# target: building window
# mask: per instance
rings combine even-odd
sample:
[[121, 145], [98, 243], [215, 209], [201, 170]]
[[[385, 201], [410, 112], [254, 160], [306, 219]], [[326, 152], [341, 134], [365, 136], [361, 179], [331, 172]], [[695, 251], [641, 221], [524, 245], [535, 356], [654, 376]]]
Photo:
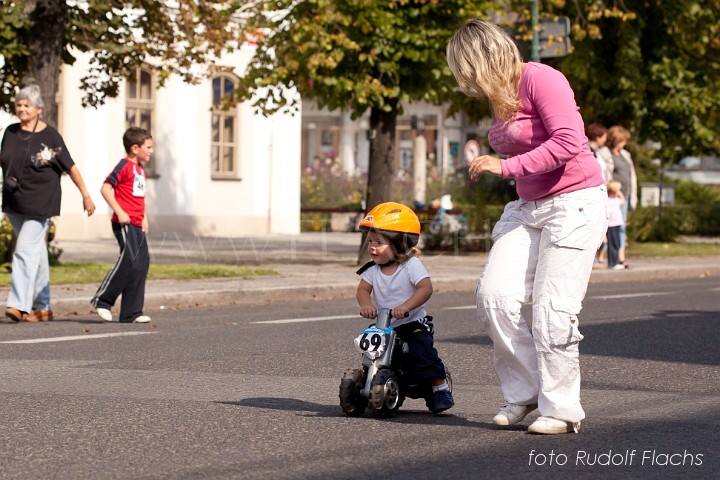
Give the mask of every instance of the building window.
[[[134, 126], [143, 128], [149, 132], [155, 137], [154, 131], [155, 105], [155, 81], [153, 73], [147, 69], [143, 68], [136, 68], [134, 72], [128, 76], [127, 81], [126, 112], [126, 128]], [[155, 160], [151, 157], [145, 167], [149, 175], [156, 175]]]
[[211, 172], [213, 178], [238, 178], [239, 172], [237, 156], [238, 151], [237, 146], [238, 123], [237, 118], [237, 108], [223, 109], [224, 101], [227, 97], [232, 95], [236, 87], [235, 79], [228, 75], [220, 75], [212, 79], [212, 88], [213, 102], [211, 126]]

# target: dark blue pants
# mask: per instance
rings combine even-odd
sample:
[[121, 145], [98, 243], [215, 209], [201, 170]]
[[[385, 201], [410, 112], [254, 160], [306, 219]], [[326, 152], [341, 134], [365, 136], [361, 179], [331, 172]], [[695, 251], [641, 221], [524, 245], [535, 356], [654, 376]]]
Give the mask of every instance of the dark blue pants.
[[608, 250], [607, 254], [608, 262], [609, 267], [613, 267], [619, 263], [619, 250], [621, 247], [621, 226], [616, 226], [614, 227], [609, 227], [607, 231], [607, 236]]
[[91, 302], [94, 307], [111, 309], [118, 297], [122, 296], [121, 300], [119, 322], [131, 322], [136, 318], [143, 315], [145, 284], [150, 262], [149, 251], [145, 234], [142, 229], [132, 224], [123, 225], [113, 222], [112, 227], [120, 249], [120, 253], [118, 259], [101, 284]]
[[433, 345], [433, 334], [432, 317], [427, 317], [423, 323], [417, 321], [396, 327], [394, 331], [406, 346], [398, 346], [393, 353], [393, 366], [402, 370], [408, 379], [408, 383], [425, 383], [437, 378], [446, 379], [445, 367]]

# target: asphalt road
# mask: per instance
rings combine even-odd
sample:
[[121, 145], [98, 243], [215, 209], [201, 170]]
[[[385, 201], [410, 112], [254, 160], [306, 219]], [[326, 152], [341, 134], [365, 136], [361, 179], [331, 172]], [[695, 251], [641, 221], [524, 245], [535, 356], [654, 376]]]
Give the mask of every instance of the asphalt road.
[[338, 384], [344, 370], [360, 365], [351, 341], [368, 321], [358, 318], [354, 300], [290, 302], [157, 312], [149, 326], [72, 320], [37, 325], [0, 323], [0, 445], [0, 479], [361, 479], [387, 477], [398, 479], [553, 478], [716, 478], [720, 460], [720, 331], [718, 327], [719, 278], [677, 281], [591, 284], [581, 317], [583, 402], [588, 416], [579, 435], [537, 436], [525, 433], [534, 415], [512, 429], [497, 429], [490, 420], [503, 400], [491, 364], [491, 345], [478, 326], [471, 293], [435, 294], [429, 307], [436, 320], [436, 346], [453, 373], [457, 406], [443, 415], [427, 413], [422, 400], [408, 400], [396, 416], [383, 420], [344, 417], [338, 403]]

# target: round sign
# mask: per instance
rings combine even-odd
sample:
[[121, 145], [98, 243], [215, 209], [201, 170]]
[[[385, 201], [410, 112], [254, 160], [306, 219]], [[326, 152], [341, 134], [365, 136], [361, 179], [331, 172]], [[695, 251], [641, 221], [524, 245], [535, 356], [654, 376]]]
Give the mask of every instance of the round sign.
[[464, 148], [465, 159], [467, 164], [470, 165], [473, 161], [480, 153], [480, 147], [477, 141], [473, 140], [469, 140], [466, 144]]

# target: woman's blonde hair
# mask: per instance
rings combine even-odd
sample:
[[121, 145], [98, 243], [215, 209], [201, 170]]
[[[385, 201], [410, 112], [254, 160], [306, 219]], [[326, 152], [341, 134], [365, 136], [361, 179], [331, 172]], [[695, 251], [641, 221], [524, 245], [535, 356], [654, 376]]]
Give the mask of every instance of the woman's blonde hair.
[[508, 34], [495, 24], [477, 19], [466, 22], [453, 36], [447, 46], [446, 52], [448, 64], [461, 90], [468, 96], [480, 98], [487, 97], [496, 117], [506, 122], [516, 114], [520, 106], [519, 89], [518, 85], [523, 71], [523, 61], [516, 44]]

